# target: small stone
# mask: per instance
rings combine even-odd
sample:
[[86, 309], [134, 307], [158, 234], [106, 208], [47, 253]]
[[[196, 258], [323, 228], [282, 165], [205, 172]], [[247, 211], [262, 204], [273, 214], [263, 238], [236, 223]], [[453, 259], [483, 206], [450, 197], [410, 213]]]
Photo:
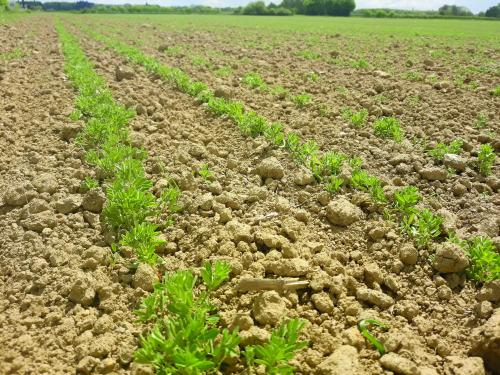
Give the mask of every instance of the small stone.
[[77, 373], [80, 374], [91, 374], [95, 366], [99, 363], [99, 359], [96, 358], [91, 356], [84, 356], [78, 363], [76, 367]]
[[93, 282], [88, 278], [84, 275], [78, 275], [70, 291], [69, 298], [72, 302], [81, 304], [82, 306], [86, 307], [92, 304], [95, 296], [95, 291], [93, 287]]
[[251, 328], [254, 324], [253, 319], [246, 313], [236, 313], [232, 319], [231, 323], [229, 326], [230, 329], [233, 330], [237, 328], [240, 330], [247, 330]]
[[[83, 258], [87, 260], [91, 260], [95, 263], [96, 267], [98, 265], [103, 265], [107, 264], [108, 260], [111, 255], [111, 254], [108, 248], [101, 247], [97, 246], [90, 246], [83, 254]], [[96, 268], [94, 267], [88, 267], [91, 268]]]
[[483, 302], [478, 302], [474, 308], [474, 312], [477, 317], [481, 319], [486, 319], [490, 317], [492, 315], [493, 311], [493, 307], [491, 302], [487, 301], [481, 301]]
[[443, 219], [442, 228], [446, 233], [452, 233], [456, 232], [458, 225], [458, 220], [459, 220], [457, 215], [444, 208], [442, 208], [437, 211], [437, 215], [438, 215]]
[[394, 304], [394, 299], [383, 292], [362, 287], [356, 291], [356, 297], [357, 299], [377, 306], [384, 309], [389, 307]]
[[266, 272], [274, 274], [278, 276], [297, 277], [305, 275], [310, 270], [310, 266], [308, 261], [300, 258], [294, 258], [290, 259], [282, 259], [274, 261], [266, 261], [264, 264]]
[[500, 301], [500, 280], [494, 280], [484, 285], [476, 296], [476, 299], [480, 301], [489, 301], [493, 303], [496, 303]]
[[472, 342], [471, 351], [467, 354], [475, 356], [482, 357], [487, 366], [492, 369], [500, 369], [500, 309], [497, 308], [494, 313], [485, 324], [473, 330], [471, 340]]
[[380, 358], [380, 363], [384, 368], [394, 372], [394, 373], [404, 375], [414, 375], [418, 373], [417, 366], [411, 361], [397, 354], [393, 353], [388, 353]]
[[420, 175], [424, 178], [430, 181], [434, 181], [437, 180], [442, 181], [446, 180], [448, 174], [446, 170], [442, 168], [438, 167], [427, 167], [429, 168], [425, 168], [420, 171]]
[[106, 200], [106, 197], [104, 193], [101, 189], [90, 189], [84, 196], [82, 202], [82, 207], [86, 210], [96, 213], [100, 213]]
[[348, 226], [353, 223], [362, 219], [364, 215], [361, 209], [354, 205], [344, 198], [338, 198], [330, 203], [326, 208], [326, 214], [328, 219], [331, 224], [342, 226]]
[[57, 219], [53, 212], [48, 211], [41, 212], [29, 215], [26, 219], [21, 221], [21, 225], [26, 229], [35, 231], [40, 233], [46, 228], [54, 228], [57, 224]]
[[313, 175], [309, 170], [301, 168], [294, 176], [294, 183], [299, 186], [304, 186], [312, 184], [316, 181]]
[[112, 331], [115, 325], [112, 318], [108, 315], [105, 314], [95, 321], [93, 330], [95, 334], [102, 334], [106, 332]]
[[436, 245], [436, 250], [435, 257], [433, 263], [433, 268], [439, 272], [448, 273], [458, 272], [462, 272], [469, 264], [469, 260], [467, 256], [460, 246], [456, 244], [450, 242], [446, 242], [441, 244]]
[[261, 161], [261, 162], [257, 167], [255, 171], [258, 175], [265, 179], [268, 178], [276, 179], [278, 180], [284, 178], [284, 169], [277, 158], [271, 157]]
[[379, 267], [376, 263], [370, 263], [364, 266], [364, 277], [366, 281], [370, 283], [374, 283], [374, 282], [379, 284], [382, 283], [383, 279], [383, 275]]
[[396, 314], [405, 318], [410, 322], [416, 317], [418, 316], [419, 312], [419, 306], [414, 301], [406, 300], [401, 300], [403, 301], [398, 301], [398, 302], [395, 306], [395, 312]]
[[315, 373], [318, 375], [339, 375], [356, 374], [360, 373], [361, 369], [359, 364], [358, 353], [355, 347], [347, 345], [342, 345], [336, 349], [333, 353], [319, 364]]
[[226, 99], [230, 99], [231, 96], [229, 91], [225, 88], [223, 87], [219, 87], [214, 90], [214, 96], [217, 97]]
[[262, 324], [268, 324], [275, 325], [279, 323], [284, 316], [286, 316], [287, 311], [285, 302], [276, 291], [266, 291], [257, 296], [254, 301], [252, 309], [253, 314], [256, 321]]
[[115, 71], [115, 80], [119, 82], [125, 79], [130, 79], [134, 77], [135, 76], [135, 72], [130, 68], [125, 66], [116, 66]]
[[433, 67], [435, 65], [434, 61], [433, 61], [429, 59], [424, 59], [423, 62], [424, 66], [429, 67]]
[[4, 202], [9, 205], [14, 206], [22, 206], [26, 204], [38, 194], [23, 183], [18, 185], [14, 185], [7, 188], [3, 197]]
[[78, 194], [73, 194], [61, 199], [55, 203], [55, 208], [59, 213], [66, 214], [73, 212], [75, 212], [81, 206], [82, 202], [82, 197]]
[[452, 168], [456, 170], [461, 172], [465, 171], [466, 167], [466, 160], [462, 157], [458, 155], [454, 154], [445, 154], [443, 160], [443, 164], [447, 167]]
[[69, 123], [68, 124], [64, 124], [61, 128], [60, 133], [61, 138], [66, 141], [69, 141], [75, 138], [80, 131], [81, 130], [81, 126], [77, 124]]
[[460, 197], [464, 195], [467, 191], [467, 187], [462, 184], [457, 182], [452, 187], [452, 191], [455, 196]]
[[316, 293], [311, 296], [311, 300], [318, 311], [322, 313], [325, 313], [329, 314], [333, 312], [333, 302], [331, 298], [328, 293], [324, 292], [319, 292], [321, 293]]
[[451, 299], [452, 295], [453, 294], [451, 289], [446, 285], [442, 285], [437, 288], [438, 296], [441, 300], [446, 300], [446, 301]]
[[447, 363], [445, 365], [445, 370], [447, 374], [460, 375], [485, 375], [485, 371], [483, 361], [483, 359], [479, 357], [472, 357], [464, 358], [457, 356], [446, 356]]
[[156, 271], [149, 265], [144, 263], [140, 263], [132, 279], [132, 286], [135, 288], [140, 288], [146, 291], [153, 291], [153, 285], [158, 281], [158, 277]]
[[248, 345], [252, 345], [261, 344], [266, 342], [270, 339], [270, 334], [267, 330], [260, 328], [256, 326], [252, 326], [247, 330], [241, 330], [238, 334], [240, 338], [240, 344], [245, 346]]
[[50, 194], [52, 194], [56, 192], [59, 186], [58, 182], [56, 178], [53, 174], [48, 173], [44, 173], [39, 175], [33, 180], [33, 185], [39, 193], [43, 193], [46, 192]]
[[254, 237], [251, 232], [251, 228], [250, 225], [242, 223], [236, 220], [230, 220], [225, 226], [232, 235], [232, 240], [236, 243], [240, 241], [248, 242], [249, 243], [253, 241]]

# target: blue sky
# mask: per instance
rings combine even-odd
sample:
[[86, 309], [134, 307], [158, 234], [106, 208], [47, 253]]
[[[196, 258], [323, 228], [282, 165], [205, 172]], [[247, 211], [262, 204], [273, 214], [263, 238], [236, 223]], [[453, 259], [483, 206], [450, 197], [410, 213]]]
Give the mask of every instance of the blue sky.
[[[497, 4], [499, 0], [356, 0], [357, 8], [389, 8], [404, 9], [435, 10], [444, 4], [455, 4], [465, 6], [475, 13], [483, 11], [492, 6]], [[140, 4], [147, 2], [150, 4], [171, 5], [188, 5], [199, 4], [222, 7], [227, 6], [235, 6], [244, 5], [252, 0], [89, 0], [97, 3], [108, 4], [121, 4], [125, 3]], [[282, 0], [274, 0], [275, 3], [280, 3]], [[268, 3], [270, 0], [266, 0]]]

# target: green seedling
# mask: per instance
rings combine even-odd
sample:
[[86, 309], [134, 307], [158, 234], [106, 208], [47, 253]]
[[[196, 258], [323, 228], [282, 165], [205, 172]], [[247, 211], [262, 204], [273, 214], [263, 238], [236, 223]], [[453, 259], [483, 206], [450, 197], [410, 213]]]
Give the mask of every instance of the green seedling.
[[227, 66], [226, 66], [218, 68], [215, 72], [215, 75], [219, 77], [227, 77], [231, 75], [232, 73], [232, 71], [231, 67]]
[[499, 97], [500, 95], [500, 85], [498, 85], [490, 91], [491, 96], [495, 97]]
[[371, 343], [373, 347], [375, 347], [380, 354], [383, 355], [387, 352], [384, 346], [376, 337], [372, 335], [368, 329], [371, 326], [375, 326], [385, 330], [389, 329], [389, 327], [381, 322], [375, 319], [363, 319], [358, 324], [358, 328], [361, 334]]
[[[152, 365], [158, 374], [200, 374], [217, 373], [224, 361], [234, 357], [238, 357], [238, 349], [239, 339], [237, 331], [231, 331], [217, 327], [219, 318], [209, 300], [209, 292], [197, 292], [198, 279], [189, 269], [165, 275], [162, 282], [154, 285], [154, 292], [144, 299], [136, 313], [141, 322], [151, 322], [154, 326], [146, 336], [141, 336], [140, 345], [134, 356], [136, 361]], [[211, 274], [218, 274], [209, 265], [204, 267]], [[215, 269], [226, 269], [226, 267], [216, 263]], [[216, 279], [219, 285], [225, 280]]]
[[359, 111], [354, 111], [353, 109], [349, 108], [344, 108], [342, 111], [342, 116], [344, 120], [349, 121], [350, 124], [356, 127], [361, 127], [366, 123], [368, 116], [368, 112], [365, 108]]
[[470, 266], [466, 269], [466, 273], [469, 278], [482, 283], [500, 279], [500, 255], [496, 250], [495, 245], [492, 240], [486, 237], [476, 237], [466, 242], [464, 248], [468, 252], [470, 260]]
[[319, 147], [315, 141], [313, 140], [308, 140], [308, 141], [299, 146], [296, 151], [295, 156], [298, 160], [304, 164], [308, 164], [306, 163], [311, 160], [314, 156], [316, 156], [319, 149]]
[[359, 169], [357, 169], [352, 172], [350, 184], [353, 188], [364, 191], [369, 192], [376, 203], [377, 202], [382, 203], [387, 201], [383, 189], [380, 179], [374, 176], [369, 175], [367, 172]]
[[359, 170], [362, 166], [363, 164], [363, 160], [362, 158], [358, 156], [355, 156], [350, 159], [349, 160], [349, 164], [353, 171]]
[[207, 261], [201, 271], [201, 275], [204, 283], [207, 287], [209, 291], [213, 291], [219, 288], [222, 283], [228, 279], [231, 271], [231, 267], [229, 263], [225, 262], [216, 262], [213, 266]]
[[299, 150], [300, 146], [300, 139], [299, 135], [293, 132], [289, 132], [286, 136], [285, 141], [285, 148], [291, 152], [293, 154], [294, 154]]
[[299, 56], [309, 60], [317, 60], [321, 58], [321, 55], [318, 53], [308, 50], [302, 50], [304, 51], [300, 51], [296, 54]]
[[418, 72], [412, 71], [410, 71], [405, 73], [404, 77], [408, 80], [416, 82], [419, 81], [423, 81], [424, 79], [422, 74]]
[[319, 74], [315, 72], [311, 72], [306, 75], [306, 80], [313, 82], [317, 82], [319, 79]]
[[271, 94], [275, 95], [279, 97], [284, 98], [288, 95], [288, 90], [281, 86], [276, 86], [271, 89]]
[[320, 116], [323, 117], [330, 117], [331, 113], [332, 113], [328, 105], [322, 103], [318, 105], [318, 111]]
[[160, 237], [160, 234], [157, 230], [157, 226], [151, 223], [143, 222], [134, 227], [129, 231], [124, 234], [119, 245], [131, 247], [139, 260], [152, 265], [156, 265], [158, 261], [158, 256], [156, 253], [156, 249], [162, 245], [164, 245], [166, 241]]
[[344, 161], [348, 158], [343, 154], [335, 151], [331, 151], [323, 154], [320, 160], [321, 166], [321, 175], [333, 176], [339, 174], [342, 168]]
[[367, 61], [363, 59], [358, 59], [360, 60], [355, 60], [351, 62], [351, 66], [354, 68], [359, 69], [366, 69], [370, 66], [369, 65]]
[[435, 215], [428, 209], [424, 209], [420, 210], [414, 210], [410, 213], [403, 216], [401, 226], [402, 224], [403, 231], [415, 239], [416, 244], [418, 248], [423, 248], [427, 246], [431, 240], [440, 236], [441, 234], [441, 226], [443, 221], [442, 217]]
[[264, 135], [268, 141], [269, 141], [276, 146], [280, 147], [284, 146], [285, 136], [283, 129], [283, 125], [277, 122], [270, 125], [265, 129], [264, 134]]
[[462, 151], [463, 141], [458, 139], [451, 141], [448, 145], [441, 142], [437, 144], [434, 148], [429, 149], [427, 152], [430, 156], [439, 161], [443, 160], [445, 154], [454, 154], [459, 155]]
[[419, 189], [413, 186], [409, 186], [398, 190], [394, 193], [394, 208], [404, 214], [409, 214], [413, 212], [416, 205], [421, 199]]
[[252, 88], [265, 88], [266, 84], [262, 78], [259, 74], [254, 72], [250, 72], [245, 75], [242, 81], [244, 84], [249, 86]]
[[203, 179], [206, 182], [212, 179], [213, 175], [211, 171], [210, 172], [208, 163], [206, 163], [202, 165], [202, 167], [197, 172]]
[[178, 202], [181, 195], [181, 191], [177, 185], [173, 183], [170, 183], [170, 186], [161, 193], [160, 199], [166, 207], [170, 213], [180, 212], [181, 208]]
[[84, 180], [82, 184], [84, 189], [88, 191], [99, 187], [99, 182], [92, 177], [87, 176]]
[[479, 172], [485, 176], [487, 176], [491, 174], [493, 166], [495, 162], [496, 156], [495, 152], [493, 148], [490, 144], [482, 144], [479, 151], [478, 156], [478, 166]]
[[337, 176], [331, 176], [328, 183], [325, 186], [325, 190], [332, 194], [335, 194], [339, 192], [344, 182], [343, 179]]
[[392, 117], [384, 117], [377, 120], [374, 125], [374, 131], [376, 136], [383, 138], [390, 138], [397, 142], [401, 142], [403, 138], [404, 133], [401, 127], [399, 122], [396, 118]]
[[210, 62], [204, 58], [200, 56], [194, 56], [191, 58], [191, 62], [196, 66], [209, 66], [210, 64]]
[[244, 134], [252, 137], [256, 137], [264, 134], [269, 125], [268, 126], [267, 120], [260, 116], [256, 112], [250, 111], [243, 114], [240, 118], [236, 119], [236, 124], [240, 130]]
[[477, 118], [474, 124], [474, 126], [476, 129], [480, 129], [484, 128], [487, 124], [488, 122], [488, 118], [486, 114], [482, 113], [480, 113]]
[[261, 345], [249, 346], [245, 347], [244, 355], [247, 365], [252, 369], [256, 364], [265, 366], [265, 373], [273, 375], [284, 375], [293, 374], [295, 368], [289, 363], [294, 357], [295, 353], [308, 346], [308, 342], [298, 340], [298, 335], [305, 325], [307, 321], [300, 319], [293, 319], [281, 324], [277, 329], [273, 330], [269, 342]]
[[312, 99], [310, 95], [303, 93], [291, 97], [292, 102], [294, 102], [297, 107], [302, 108], [308, 105], [312, 102]]

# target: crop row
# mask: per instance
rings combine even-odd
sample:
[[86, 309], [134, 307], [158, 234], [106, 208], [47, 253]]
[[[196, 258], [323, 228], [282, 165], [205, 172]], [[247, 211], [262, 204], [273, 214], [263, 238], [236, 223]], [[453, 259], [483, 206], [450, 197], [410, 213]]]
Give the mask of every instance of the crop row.
[[[95, 167], [99, 181], [89, 177], [84, 181], [88, 189], [98, 189], [100, 184], [106, 193], [106, 203], [103, 209], [103, 216], [107, 227], [114, 235], [113, 250], [118, 251], [123, 245], [133, 249], [138, 260], [155, 266], [160, 260], [155, 250], [164, 243], [159, 230], [158, 219], [161, 213], [175, 207], [180, 191], [173, 185], [156, 197], [151, 193], [152, 183], [146, 176], [143, 165], [147, 151], [132, 146], [127, 126], [134, 113], [115, 102], [103, 79], [94, 72], [92, 65], [74, 38], [60, 22], [57, 28], [65, 61], [65, 71], [78, 94], [72, 119], [85, 121], [85, 126], [76, 139], [76, 144], [85, 150], [85, 161]], [[140, 321], [152, 325], [147, 335], [141, 338], [141, 347], [135, 354], [135, 359], [139, 362], [150, 364], [161, 374], [180, 373], [198, 374], [216, 371], [227, 364], [229, 358], [243, 356], [249, 369], [256, 365], [263, 365], [268, 373], [290, 373], [293, 369], [289, 362], [297, 351], [308, 344], [298, 340], [298, 334], [305, 323], [297, 318], [282, 323], [272, 334], [268, 342], [261, 345], [246, 346], [244, 351], [240, 351], [238, 331], [219, 328], [216, 308], [210, 303], [210, 295], [228, 279], [231, 270], [228, 263], [218, 261], [213, 264], [206, 263], [197, 277], [193, 270], [181, 270], [164, 276], [161, 282], [154, 286], [154, 292], [144, 299], [136, 313]]]
[[[355, 156], [350, 158], [336, 151], [320, 152], [315, 140], [303, 141], [298, 134], [291, 132], [286, 133], [280, 123], [271, 123], [253, 111], [246, 111], [241, 103], [215, 96], [213, 92], [204, 83], [192, 81], [186, 73], [177, 68], [172, 68], [161, 64], [154, 58], [134, 47], [90, 30], [85, 30], [94, 38], [104, 43], [134, 63], [144, 66], [146, 70], [173, 84], [180, 91], [186, 93], [207, 106], [212, 113], [230, 119], [243, 134], [252, 137], [263, 136], [273, 145], [284, 148], [299, 163], [309, 168], [320, 184], [328, 191], [335, 194], [344, 186], [369, 193], [381, 212], [387, 217], [396, 218], [401, 224], [402, 231], [413, 238], [419, 248], [428, 247], [432, 240], [442, 239], [442, 218], [436, 215], [430, 209], [418, 207], [422, 198], [417, 188], [410, 186], [399, 189], [390, 197], [386, 196], [381, 180], [362, 169], [362, 160]], [[468, 272], [470, 278], [482, 282], [500, 278], [500, 256], [495, 250], [491, 239], [478, 237], [467, 241], [458, 241], [468, 252], [472, 262]], [[394, 137], [398, 135], [397, 124], [393, 118], [383, 118], [376, 127], [382, 136]], [[449, 233], [449, 240], [454, 238], [453, 233]], [[486, 150], [485, 154], [492, 155], [491, 150]], [[485, 172], [490, 162], [485, 162]], [[491, 156], [486, 156], [485, 160], [491, 160]], [[345, 174], [346, 168], [351, 173]]]
[[[263, 93], [270, 93], [281, 98], [287, 98], [294, 103], [298, 108], [311, 107], [318, 112], [320, 116], [326, 117], [330, 116], [331, 110], [325, 103], [321, 103], [315, 100], [311, 95], [303, 93], [294, 94], [280, 86], [270, 87], [259, 74], [255, 72], [251, 72], [244, 75], [241, 80], [242, 84]], [[398, 119], [390, 117], [376, 119], [372, 125], [375, 136], [386, 138], [391, 138], [398, 142], [402, 141], [405, 136], [405, 132]], [[495, 155], [492, 145], [485, 144], [480, 146], [477, 152], [478, 156], [477, 161], [470, 166], [478, 170], [483, 175], [489, 175], [494, 164]], [[368, 117], [368, 111], [364, 109], [357, 111], [349, 107], [344, 107], [341, 112], [342, 119], [355, 128], [361, 128], [367, 123]], [[418, 146], [414, 149], [421, 152], [424, 157], [429, 156], [433, 158], [438, 164], [442, 164], [443, 160], [443, 155], [437, 155], [443, 150], [450, 154], [458, 154], [462, 151], [461, 147], [450, 148], [446, 143], [438, 143], [434, 148], [422, 147], [422, 151]], [[486, 116], [480, 114], [474, 126], [479, 129], [488, 125]], [[308, 80], [316, 80], [320, 77], [313, 71], [308, 78]], [[448, 168], [448, 172], [453, 174], [457, 172], [452, 168]], [[168, 46], [169, 51], [176, 50], [176, 46]], [[455, 144], [460, 140], [455, 140], [450, 143]]]
[[[231, 30], [231, 43], [213, 33], [207, 33], [209, 40], [204, 40], [202, 36], [198, 36], [196, 41], [190, 42], [189, 55], [194, 56], [205, 54], [207, 45], [222, 44], [227, 57], [237, 55], [243, 47], [250, 54], [256, 55], [260, 52], [271, 53], [280, 56], [292, 49], [296, 57], [307, 60], [316, 65], [319, 70], [323, 70], [325, 64], [362, 69], [370, 67], [377, 69], [383, 68], [388, 70], [392, 75], [411, 81], [417, 81], [435, 85], [438, 81], [438, 77], [432, 68], [439, 64], [439, 70], [448, 69], [447, 74], [456, 86], [471, 90], [477, 89], [480, 84], [476, 79], [483, 79], [495, 73], [495, 64], [491, 57], [469, 52], [470, 48], [466, 48], [460, 44], [451, 54], [449, 44], [439, 46], [435, 45], [429, 50], [429, 41], [424, 39], [411, 43], [405, 43], [402, 47], [398, 42], [374, 36], [357, 43], [350, 38], [331, 38], [308, 34], [305, 38], [303, 34], [294, 33], [292, 39], [289, 34], [276, 32], [263, 38], [247, 29], [243, 35], [238, 35], [238, 30]], [[157, 33], [170, 26], [154, 22], [154, 29]], [[393, 55], [401, 52], [404, 47], [404, 54], [408, 58], [403, 61]], [[168, 51], [183, 53], [182, 49], [177, 46], [171, 46]], [[453, 66], [453, 61], [458, 58], [462, 59], [462, 64]], [[151, 35], [145, 34], [148, 30], [142, 29], [140, 34], [150, 39]], [[136, 41], [138, 33], [130, 30]], [[134, 28], [133, 24], [127, 23], [127, 27]], [[289, 60], [284, 60], [281, 64], [287, 64]], [[231, 66], [231, 59], [225, 59]], [[297, 60], [292, 60], [293, 65], [297, 64]], [[396, 67], [402, 72], [395, 72]], [[197, 57], [193, 57], [194, 64]]]

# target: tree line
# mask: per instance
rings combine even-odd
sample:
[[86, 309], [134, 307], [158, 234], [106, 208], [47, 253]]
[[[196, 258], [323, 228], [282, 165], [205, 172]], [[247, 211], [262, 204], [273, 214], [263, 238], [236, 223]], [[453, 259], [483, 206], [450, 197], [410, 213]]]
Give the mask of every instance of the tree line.
[[[211, 14], [228, 13], [248, 15], [289, 16], [295, 14], [332, 16], [354, 16], [386, 18], [445, 18], [466, 17], [475, 18], [479, 17], [500, 18], [500, 3], [486, 10], [475, 15], [466, 7], [454, 5], [444, 5], [436, 11], [422, 11], [387, 9], [363, 9], [355, 10], [355, 0], [284, 0], [278, 5], [271, 2], [268, 6], [261, 0], [252, 2], [243, 7], [235, 8], [217, 8], [206, 6], [179, 6], [141, 5], [105, 5], [92, 3], [87, 1], [65, 2], [46, 2], [21, 0], [15, 3], [23, 8], [48, 11], [69, 11], [85, 13], [152, 13], [175, 14]], [[8, 0], [0, 0], [0, 11], [8, 10]]]

